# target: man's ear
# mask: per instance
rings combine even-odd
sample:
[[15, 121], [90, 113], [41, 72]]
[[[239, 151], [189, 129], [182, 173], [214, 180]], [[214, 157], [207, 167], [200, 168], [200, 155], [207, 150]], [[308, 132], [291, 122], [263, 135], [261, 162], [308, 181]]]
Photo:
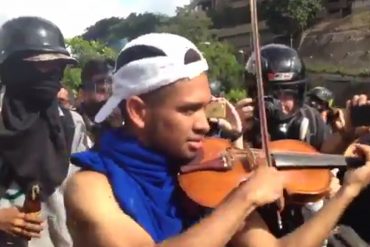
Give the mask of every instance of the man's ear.
[[145, 120], [147, 113], [147, 106], [145, 102], [139, 97], [135, 96], [132, 97], [126, 100], [126, 111], [127, 115], [132, 123], [132, 124], [141, 129], [145, 127]]

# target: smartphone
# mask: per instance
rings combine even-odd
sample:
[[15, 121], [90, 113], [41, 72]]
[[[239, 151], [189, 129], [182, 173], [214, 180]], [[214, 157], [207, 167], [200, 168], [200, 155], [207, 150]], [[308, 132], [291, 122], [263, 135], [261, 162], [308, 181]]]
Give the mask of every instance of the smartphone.
[[370, 105], [364, 105], [362, 106], [355, 106], [351, 108], [351, 122], [353, 126], [353, 127], [366, 126], [370, 126]]
[[226, 118], [226, 103], [224, 102], [212, 101], [207, 105], [205, 110], [207, 118]]

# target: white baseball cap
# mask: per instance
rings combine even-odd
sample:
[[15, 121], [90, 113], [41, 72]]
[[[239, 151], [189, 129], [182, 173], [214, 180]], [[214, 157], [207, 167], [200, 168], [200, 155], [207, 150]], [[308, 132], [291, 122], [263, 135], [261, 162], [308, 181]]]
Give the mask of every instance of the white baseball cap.
[[[122, 49], [117, 59], [115, 71], [113, 74], [112, 95], [98, 113], [95, 118], [95, 122], [99, 123], [108, 118], [121, 101], [134, 96], [145, 94], [185, 78], [192, 79], [200, 75], [204, 72], [208, 70], [208, 66], [207, 62], [197, 47], [190, 41], [182, 36], [166, 33], [151, 33], [139, 37], [131, 41]], [[134, 47], [150, 47], [163, 52], [164, 55], [151, 57], [145, 57], [123, 64], [118, 61], [130, 59], [124, 57], [129, 55], [127, 51]], [[198, 53], [200, 60], [185, 64], [185, 56], [190, 49]]]

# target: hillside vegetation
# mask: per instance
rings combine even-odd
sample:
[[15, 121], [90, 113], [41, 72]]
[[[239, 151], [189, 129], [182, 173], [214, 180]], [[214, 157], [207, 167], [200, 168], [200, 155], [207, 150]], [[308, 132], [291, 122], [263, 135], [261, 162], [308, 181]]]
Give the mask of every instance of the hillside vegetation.
[[346, 17], [342, 19], [336, 19], [324, 21], [315, 26], [309, 30], [300, 48], [300, 51], [307, 65], [307, 69], [312, 72], [319, 73], [334, 73], [343, 75], [362, 76], [370, 76], [370, 10], [366, 10]]

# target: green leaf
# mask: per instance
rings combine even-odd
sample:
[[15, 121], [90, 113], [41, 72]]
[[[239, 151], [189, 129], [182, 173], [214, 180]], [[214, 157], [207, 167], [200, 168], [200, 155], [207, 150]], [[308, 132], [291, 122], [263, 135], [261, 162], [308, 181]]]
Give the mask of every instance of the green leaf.
[[318, 13], [323, 9], [323, 0], [271, 0], [273, 1], [268, 1], [263, 5], [264, 9], [264, 15], [267, 21], [268, 25], [273, 32], [280, 34], [295, 34], [303, 31], [314, 23]]
[[95, 58], [108, 58], [113, 59], [117, 56], [117, 52], [98, 41], [87, 41], [80, 37], [76, 37], [65, 41], [68, 47], [69, 46], [72, 54], [79, 62], [78, 67], [67, 68], [65, 71], [63, 81], [66, 86], [73, 90], [77, 90], [81, 82], [80, 78], [81, 68], [85, 65], [88, 60]]

